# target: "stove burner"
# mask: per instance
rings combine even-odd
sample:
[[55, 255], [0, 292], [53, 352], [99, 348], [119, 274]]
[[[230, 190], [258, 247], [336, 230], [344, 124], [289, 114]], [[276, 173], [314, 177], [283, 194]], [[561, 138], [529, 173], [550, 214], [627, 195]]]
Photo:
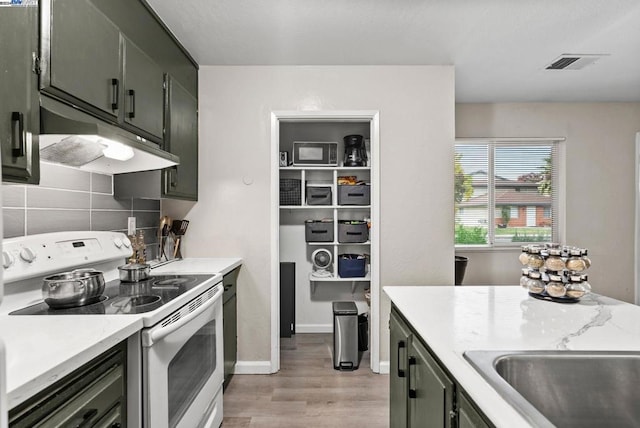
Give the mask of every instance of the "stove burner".
[[168, 278], [160, 280], [153, 281], [153, 285], [155, 288], [168, 287], [174, 287], [192, 282], [196, 279], [193, 278], [185, 277], [176, 277], [172, 278]]
[[138, 307], [147, 305], [155, 303], [159, 301], [162, 297], [155, 295], [139, 295], [137, 296], [132, 296], [112, 303], [112, 306], [119, 308]]

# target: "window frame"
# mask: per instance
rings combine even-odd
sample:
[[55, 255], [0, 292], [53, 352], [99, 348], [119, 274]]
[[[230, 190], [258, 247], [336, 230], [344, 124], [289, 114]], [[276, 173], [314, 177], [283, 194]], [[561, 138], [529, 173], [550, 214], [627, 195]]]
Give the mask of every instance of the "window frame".
[[[487, 184], [488, 202], [487, 210], [489, 219], [495, 218], [495, 182], [494, 178], [495, 164], [495, 147], [519, 145], [527, 146], [536, 145], [554, 145], [552, 161], [554, 182], [554, 191], [551, 208], [552, 213], [556, 213], [553, 217], [554, 221], [552, 225], [552, 242], [563, 242], [565, 227], [565, 186], [566, 182], [565, 167], [565, 145], [561, 143], [565, 141], [564, 137], [549, 138], [545, 137], [534, 137], [532, 138], [456, 138], [454, 142], [454, 154], [458, 145], [482, 145], [487, 146], [488, 158]], [[520, 249], [527, 242], [501, 243], [495, 243], [495, 227], [487, 226], [487, 237], [488, 243], [475, 245], [469, 244], [456, 244], [454, 239], [454, 249], [462, 251], [497, 251]], [[454, 230], [456, 224], [454, 219]]]

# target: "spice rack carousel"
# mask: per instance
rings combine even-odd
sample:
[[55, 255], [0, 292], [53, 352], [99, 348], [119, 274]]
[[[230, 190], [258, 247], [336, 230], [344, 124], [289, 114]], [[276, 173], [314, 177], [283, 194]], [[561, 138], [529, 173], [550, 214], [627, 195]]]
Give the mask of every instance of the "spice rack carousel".
[[578, 303], [581, 298], [592, 290], [585, 272], [591, 265], [591, 261], [588, 256], [588, 249], [571, 246], [562, 246], [558, 244], [547, 244], [543, 245], [523, 245], [519, 259], [523, 266], [520, 285], [528, 290], [530, 296], [538, 299], [562, 303]]

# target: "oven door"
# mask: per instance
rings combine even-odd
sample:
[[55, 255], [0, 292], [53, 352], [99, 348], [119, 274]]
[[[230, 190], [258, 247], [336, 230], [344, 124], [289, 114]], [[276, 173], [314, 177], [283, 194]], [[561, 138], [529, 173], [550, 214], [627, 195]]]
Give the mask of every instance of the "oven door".
[[178, 311], [155, 326], [142, 331], [143, 357], [143, 382], [144, 426], [156, 428], [175, 427], [218, 427], [222, 421], [223, 348], [222, 327], [222, 286], [216, 286], [198, 298], [213, 293], [209, 298], [198, 306], [194, 305], [197, 299], [184, 306], [177, 321], [171, 322], [178, 317]]

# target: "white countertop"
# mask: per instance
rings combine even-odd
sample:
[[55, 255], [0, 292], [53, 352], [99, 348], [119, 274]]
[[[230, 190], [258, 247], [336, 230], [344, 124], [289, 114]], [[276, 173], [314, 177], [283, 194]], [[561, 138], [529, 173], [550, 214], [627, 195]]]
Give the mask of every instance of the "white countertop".
[[199, 274], [221, 273], [223, 276], [242, 264], [242, 258], [185, 258], [174, 260], [160, 266], [152, 268], [152, 274], [182, 273]]
[[529, 426], [519, 413], [503, 400], [500, 396], [464, 358], [463, 353], [469, 350], [627, 350], [640, 351], [640, 307], [613, 299], [593, 294], [584, 297], [577, 304], [564, 304], [542, 301], [530, 297], [525, 290], [518, 286], [398, 286], [383, 288], [386, 294], [463, 388], [491, 421], [498, 427], [512, 427]]
[[[8, 397], [8, 409], [12, 408], [49, 386], [108, 349], [142, 329], [144, 314], [122, 315], [54, 315], [50, 316], [34, 315], [7, 315], [12, 311], [43, 301], [40, 289], [7, 294], [0, 307], [0, 339], [4, 342], [6, 354], [6, 389]], [[238, 258], [218, 258], [214, 259], [188, 259], [178, 260], [152, 270], [151, 274], [205, 274], [228, 273], [243, 262]]]

